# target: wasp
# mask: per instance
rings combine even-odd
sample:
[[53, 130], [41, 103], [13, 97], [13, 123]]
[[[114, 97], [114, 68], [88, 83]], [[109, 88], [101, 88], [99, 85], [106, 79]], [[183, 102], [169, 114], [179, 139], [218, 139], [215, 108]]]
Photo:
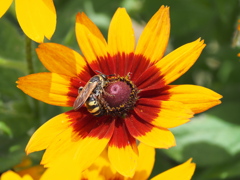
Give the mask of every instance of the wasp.
[[105, 85], [109, 82], [107, 78], [107, 75], [101, 73], [92, 77], [86, 84], [84, 87], [79, 87], [79, 93], [73, 105], [74, 110], [77, 110], [83, 106], [83, 104], [85, 104], [89, 112], [96, 116], [100, 116], [102, 114], [101, 111], [101, 106], [98, 101], [97, 97], [103, 93], [104, 89], [103, 89]]
[[103, 115], [105, 112], [105, 110], [99, 102], [99, 101], [95, 95], [93, 94], [91, 94], [88, 98], [85, 103], [86, 106], [88, 111], [92, 114], [97, 117]]

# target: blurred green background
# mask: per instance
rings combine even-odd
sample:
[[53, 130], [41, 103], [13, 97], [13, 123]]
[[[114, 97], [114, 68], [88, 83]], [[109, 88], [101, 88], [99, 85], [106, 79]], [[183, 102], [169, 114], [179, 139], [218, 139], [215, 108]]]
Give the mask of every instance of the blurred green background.
[[[177, 141], [177, 146], [168, 150], [157, 150], [156, 162], [152, 176], [185, 161], [192, 156], [194, 162], [198, 164], [192, 180], [224, 179], [231, 180], [240, 179], [240, 75], [240, 57], [236, 57], [240, 49], [240, 34], [237, 30], [237, 23], [240, 18], [240, 1], [236, 0], [227, 1], [223, 0], [123, 0], [74, 0], [70, 1], [60, 0], [54, 0], [57, 13], [57, 29], [51, 41], [70, 47], [80, 52], [75, 36], [75, 17], [78, 11], [84, 11], [101, 30], [106, 37], [110, 20], [117, 7], [125, 7], [134, 22], [137, 37], [147, 22], [158, 9], [162, 5], [170, 6], [171, 28], [171, 35], [167, 53], [186, 43], [193, 41], [200, 37], [204, 39], [207, 45], [196, 64], [184, 75], [172, 84], [195, 84], [207, 87], [223, 95], [222, 104], [194, 117], [191, 122], [176, 128], [172, 129]], [[25, 38], [15, 18], [14, 6], [0, 19], [0, 172], [4, 172], [20, 162], [25, 155], [24, 149], [31, 135], [39, 126], [52, 117], [68, 109], [54, 106], [39, 102], [26, 95], [16, 87], [15, 81], [20, 77], [28, 74], [25, 52]], [[33, 48], [34, 72], [46, 71], [38, 59]], [[31, 156], [36, 164], [41, 159], [41, 153], [33, 153]], [[37, 43], [33, 43], [33, 47], [37, 47]]]

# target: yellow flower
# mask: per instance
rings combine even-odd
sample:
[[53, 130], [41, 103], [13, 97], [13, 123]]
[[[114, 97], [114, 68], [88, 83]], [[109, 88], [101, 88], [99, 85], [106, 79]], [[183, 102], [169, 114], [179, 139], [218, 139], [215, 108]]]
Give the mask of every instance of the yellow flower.
[[29, 175], [27, 174], [22, 177], [18, 174], [10, 170], [2, 174], [1, 179], [2, 180], [33, 180], [33, 178]]
[[151, 180], [190, 180], [193, 175], [194, 171], [195, 171], [196, 165], [195, 163], [191, 163], [191, 159], [192, 161], [191, 157], [189, 160], [182, 164], [168, 170], [152, 178]]
[[[21, 165], [17, 166], [14, 167], [15, 171], [12, 171], [10, 170], [2, 174], [1, 179], [2, 180], [40, 180], [43, 173], [44, 173], [45, 169], [41, 165], [31, 166], [24, 166], [27, 164], [22, 164], [27, 162], [25, 160]], [[17, 170], [17, 169], [21, 169], [22, 170]]]
[[28, 167], [24, 169], [17, 171], [15, 172], [22, 177], [26, 176], [27, 175], [31, 176], [34, 180], [39, 180], [43, 173], [44, 173], [45, 169], [42, 165], [37, 165], [29, 167]]
[[[189, 121], [193, 114], [202, 112], [220, 103], [220, 99], [222, 96], [204, 87], [193, 85], [168, 85], [187, 71], [195, 62], [200, 55], [205, 45], [200, 39], [184, 45], [164, 57], [164, 53], [167, 46], [170, 32], [169, 8], [162, 6], [147, 24], [135, 48], [134, 34], [130, 18], [124, 8], [119, 8], [112, 19], [109, 30], [107, 43], [99, 30], [89, 18], [83, 13], [77, 15], [76, 26], [76, 36], [84, 57], [67, 47], [53, 43], [42, 43], [37, 49], [38, 56], [44, 65], [51, 72], [38, 73], [19, 78], [18, 87], [27, 94], [37, 99], [50, 104], [61, 106], [74, 106], [74, 110], [63, 113], [51, 119], [39, 128], [32, 136], [26, 148], [27, 153], [46, 149], [41, 163], [48, 167], [55, 167], [62, 168], [62, 172], [68, 170], [72, 172], [83, 170], [89, 167], [107, 146], [109, 160], [116, 170], [122, 175], [131, 177], [134, 173], [138, 163], [138, 149], [136, 141], [142, 142], [155, 148], [169, 148], [175, 145], [175, 138], [169, 129], [183, 124]], [[82, 107], [75, 106], [76, 102], [87, 105]], [[79, 102], [81, 98], [86, 99]]]
[[[136, 169], [136, 171], [133, 177], [125, 177], [118, 173], [110, 163], [107, 158], [107, 154], [103, 154], [94, 162], [92, 166], [82, 173], [80, 180], [103, 180], [108, 179], [108, 180], [112, 179], [123, 180], [147, 180], [149, 177], [152, 171], [155, 159], [155, 149], [151, 147], [147, 146], [143, 144], [139, 144], [139, 163]], [[180, 165], [170, 169], [150, 179], [153, 180], [187, 180], [191, 179], [196, 167], [195, 163], [191, 163], [191, 159]]]
[[[111, 164], [108, 159], [107, 151], [103, 151], [103, 152], [90, 167], [83, 172], [80, 177], [76, 178], [69, 178], [72, 176], [65, 172], [69, 180], [108, 180], [112, 179], [123, 180], [147, 180], [149, 177], [153, 168], [154, 163], [155, 159], [155, 149], [151, 147], [147, 146], [143, 144], [138, 145], [139, 151], [139, 163], [136, 169], [134, 176], [130, 178], [129, 177], [125, 177], [118, 173]], [[182, 164], [168, 170], [152, 178], [151, 180], [171, 180], [175, 179], [180, 180], [190, 180], [194, 172], [196, 167], [195, 163], [191, 163], [191, 159]], [[58, 171], [53, 171], [50, 167], [46, 172], [37, 178], [31, 178], [35, 176], [31, 176], [27, 173], [20, 175], [12, 171], [8, 171], [2, 174], [1, 180], [36, 180], [40, 178], [40, 180], [66, 180], [66, 177], [57, 177]], [[76, 171], [75, 174], [76, 176]]]
[[[33, 40], [40, 43], [44, 41], [44, 37], [48, 38], [49, 40], [52, 36], [55, 30], [56, 26], [56, 13], [54, 5], [52, 0], [15, 0], [15, 4], [16, 14], [18, 21], [22, 29], [27, 36]], [[2, 0], [0, 3], [0, 18], [3, 16], [12, 3], [13, 0]]]
[[39, 165], [32, 166], [32, 162], [30, 158], [27, 157], [23, 159], [21, 163], [13, 167], [13, 171], [10, 170], [2, 174], [1, 179], [2, 180], [39, 180], [44, 172], [45, 170], [43, 166]]
[[[151, 147], [145, 145], [141, 143], [138, 147], [139, 151], [139, 159], [135, 174], [131, 177], [125, 177], [117, 172], [109, 161], [108, 158], [107, 151], [103, 151], [103, 152], [90, 167], [81, 174], [81, 177], [75, 178], [78, 180], [135, 180], [147, 180], [151, 173], [154, 165], [155, 157], [155, 149]], [[189, 160], [182, 164], [168, 170], [152, 178], [151, 180], [187, 180], [191, 179], [196, 167], [195, 163], [191, 163], [191, 158]], [[41, 180], [47, 180], [56, 178], [57, 170], [53, 171], [50, 167], [42, 177]], [[63, 178], [59, 177], [58, 180], [66, 180]], [[71, 180], [75, 180], [75, 179], [71, 178]]]

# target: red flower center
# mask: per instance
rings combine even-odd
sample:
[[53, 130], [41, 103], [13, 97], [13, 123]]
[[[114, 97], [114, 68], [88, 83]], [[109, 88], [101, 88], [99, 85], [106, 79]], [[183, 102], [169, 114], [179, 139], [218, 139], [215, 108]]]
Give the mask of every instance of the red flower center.
[[101, 109], [102, 112], [104, 112], [103, 115], [109, 115], [114, 116], [125, 117], [129, 111], [129, 110], [133, 109], [138, 98], [137, 95], [139, 91], [133, 83], [129, 78], [129, 76], [123, 77], [115, 76], [117, 77], [112, 77], [108, 79], [108, 83], [104, 88], [104, 92], [98, 98], [99, 105]]
[[121, 81], [116, 81], [118, 82], [109, 83], [109, 84], [105, 89], [106, 95], [104, 97], [105, 101], [107, 102], [109, 106], [113, 107], [117, 107], [123, 104], [127, 103], [127, 102], [129, 99], [131, 92], [131, 87], [127, 84], [126, 83]]

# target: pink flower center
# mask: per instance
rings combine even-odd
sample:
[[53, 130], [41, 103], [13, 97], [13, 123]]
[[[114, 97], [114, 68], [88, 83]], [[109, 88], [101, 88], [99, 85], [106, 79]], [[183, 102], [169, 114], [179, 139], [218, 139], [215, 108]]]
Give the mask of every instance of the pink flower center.
[[117, 81], [117, 82], [108, 83], [110, 84], [105, 88], [105, 93], [106, 91], [104, 98], [108, 104], [109, 106], [113, 107], [117, 107], [128, 102], [130, 95], [132, 91], [130, 86], [125, 82], [121, 81]]
[[129, 74], [125, 77], [120, 77], [118, 76], [112, 77], [107, 80], [108, 82], [104, 88], [102, 94], [98, 96], [96, 100], [102, 113], [100, 114], [102, 115], [106, 115], [124, 117], [128, 114], [128, 112], [134, 108], [135, 104], [138, 99], [137, 95], [139, 91], [138, 90], [134, 84], [129, 78]]

